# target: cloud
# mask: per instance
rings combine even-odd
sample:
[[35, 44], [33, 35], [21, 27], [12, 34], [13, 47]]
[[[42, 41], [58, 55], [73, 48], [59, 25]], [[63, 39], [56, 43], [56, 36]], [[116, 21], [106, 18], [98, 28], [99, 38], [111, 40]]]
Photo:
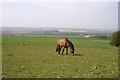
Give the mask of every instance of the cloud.
[[2, 5], [3, 11], [2, 10], [3, 15], [2, 22], [3, 22], [2, 26], [15, 26], [34, 27], [38, 27], [42, 26], [47, 27], [77, 27], [96, 28], [113, 28], [118, 26], [117, 23], [117, 16], [118, 18], [117, 11], [117, 3], [111, 2], [106, 2], [108, 3], [102, 2], [104, 3], [98, 2], [61, 2], [42, 2], [38, 3], [32, 2], [33, 3], [27, 2], [12, 2], [8, 3], [3, 3], [3, 7]]

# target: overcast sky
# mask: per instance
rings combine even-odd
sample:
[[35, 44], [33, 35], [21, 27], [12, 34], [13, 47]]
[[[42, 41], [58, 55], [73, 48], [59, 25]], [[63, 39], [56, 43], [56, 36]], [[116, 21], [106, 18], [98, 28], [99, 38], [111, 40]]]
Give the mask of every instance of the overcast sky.
[[0, 26], [4, 26], [19, 27], [62, 27], [69, 28], [67, 27], [74, 28], [111, 28], [118, 28], [118, 3], [116, 2], [3, 2], [1, 6], [2, 10], [0, 14], [1, 15], [2, 15]]

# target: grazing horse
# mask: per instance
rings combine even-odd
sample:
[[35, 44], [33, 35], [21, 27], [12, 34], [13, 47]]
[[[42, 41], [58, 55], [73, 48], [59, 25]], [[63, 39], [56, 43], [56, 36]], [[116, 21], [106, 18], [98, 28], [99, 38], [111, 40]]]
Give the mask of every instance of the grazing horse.
[[70, 48], [70, 52], [73, 56], [74, 54], [74, 47], [73, 43], [66, 38], [62, 39], [58, 39], [57, 42], [56, 53], [57, 51], [59, 55], [63, 46], [62, 55], [63, 55], [64, 50], [66, 47], [66, 55], [68, 55], [68, 46]]

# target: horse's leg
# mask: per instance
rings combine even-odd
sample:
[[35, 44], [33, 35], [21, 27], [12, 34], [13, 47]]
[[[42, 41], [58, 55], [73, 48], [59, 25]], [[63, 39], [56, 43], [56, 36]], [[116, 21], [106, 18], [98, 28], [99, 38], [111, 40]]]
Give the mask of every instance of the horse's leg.
[[59, 46], [59, 49], [58, 54], [60, 54], [62, 47]]
[[66, 55], [68, 55], [68, 47], [66, 47]]
[[62, 56], [65, 48], [65, 47], [63, 47], [62, 54]]
[[61, 51], [61, 47], [59, 47], [58, 55], [59, 54], [60, 54]]
[[59, 48], [60, 48], [58, 44], [56, 47], [56, 52], [59, 52]]
[[58, 51], [58, 54], [60, 54], [60, 51]]
[[60, 50], [59, 49], [58, 54], [60, 54]]

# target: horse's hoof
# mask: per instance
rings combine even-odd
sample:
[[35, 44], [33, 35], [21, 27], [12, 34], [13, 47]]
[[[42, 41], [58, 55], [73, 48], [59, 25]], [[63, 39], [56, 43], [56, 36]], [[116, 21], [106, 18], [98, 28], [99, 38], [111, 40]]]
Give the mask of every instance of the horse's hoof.
[[73, 56], [75, 54], [70, 54]]

